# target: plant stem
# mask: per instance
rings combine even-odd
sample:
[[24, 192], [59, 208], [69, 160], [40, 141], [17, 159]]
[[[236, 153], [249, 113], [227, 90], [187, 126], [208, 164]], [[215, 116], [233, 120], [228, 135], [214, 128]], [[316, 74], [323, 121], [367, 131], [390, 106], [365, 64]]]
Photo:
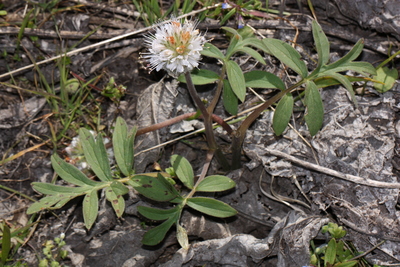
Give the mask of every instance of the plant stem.
[[250, 126], [258, 117], [263, 111], [276, 102], [282, 98], [285, 94], [289, 93], [296, 88], [305, 82], [303, 78], [301, 81], [293, 85], [285, 90], [280, 92], [269, 99], [264, 104], [260, 106], [249, 115], [241, 124], [238, 128], [232, 135], [232, 169], [237, 169], [241, 167], [241, 154], [243, 142], [247, 131]]
[[189, 92], [197, 107], [201, 112], [203, 116], [206, 137], [209, 149], [215, 152], [216, 157], [224, 170], [230, 170], [230, 165], [226, 159], [222, 152], [218, 147], [215, 138], [213, 130], [212, 121], [212, 117], [197, 93], [192, 80], [189, 72], [185, 72], [185, 77], [187, 85]]
[[377, 69], [384, 66], [385, 65], [395, 58], [396, 56], [400, 54], [400, 51], [397, 52], [388, 58], [376, 67], [376, 69]]
[[[187, 113], [156, 124], [151, 125], [147, 127], [142, 128], [137, 131], [136, 136], [137, 136], [166, 127], [179, 122], [183, 120], [188, 119], [195, 116], [198, 112], [190, 112], [192, 113]], [[228, 134], [231, 134], [233, 131], [229, 124], [226, 122], [220, 117], [214, 114], [212, 114], [212, 120], [219, 124], [219, 125], [223, 127]]]
[[223, 86], [223, 81], [225, 76], [226, 70], [226, 64], [223, 64], [223, 65], [220, 76], [218, 82], [217, 89], [213, 99], [207, 109], [210, 114], [212, 114], [218, 102], [219, 101]]

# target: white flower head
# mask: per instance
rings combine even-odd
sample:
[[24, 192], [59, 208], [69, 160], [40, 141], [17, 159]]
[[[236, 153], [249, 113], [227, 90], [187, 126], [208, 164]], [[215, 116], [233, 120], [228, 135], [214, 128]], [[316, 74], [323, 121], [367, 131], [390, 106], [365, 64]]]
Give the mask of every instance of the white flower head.
[[165, 69], [171, 76], [176, 77], [182, 73], [189, 72], [194, 68], [198, 66], [201, 55], [200, 53], [203, 49], [203, 45], [206, 41], [205, 37], [199, 34], [199, 30], [195, 29], [197, 25], [197, 21], [186, 20], [182, 22], [175, 18], [172, 18], [169, 22], [155, 26], [156, 34], [150, 34], [146, 36], [146, 45], [148, 46], [149, 52], [143, 57], [148, 59], [151, 70], [158, 70]]

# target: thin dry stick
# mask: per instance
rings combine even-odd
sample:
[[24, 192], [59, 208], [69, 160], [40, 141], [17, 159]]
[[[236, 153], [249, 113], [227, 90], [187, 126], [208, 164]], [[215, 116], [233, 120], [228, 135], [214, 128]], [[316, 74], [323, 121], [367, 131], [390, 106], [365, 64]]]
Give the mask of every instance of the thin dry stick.
[[290, 202], [299, 204], [309, 209], [311, 209], [311, 207], [309, 205], [302, 201], [295, 199], [294, 199], [277, 194], [273, 188], [273, 184], [274, 182], [275, 176], [272, 175], [271, 177], [271, 181], [270, 190], [271, 194], [276, 198], [280, 200]]
[[[270, 194], [262, 188], [262, 176], [263, 172], [261, 172], [259, 180], [259, 187], [262, 194], [271, 199], [281, 203], [293, 209], [294, 210], [298, 211], [302, 213], [304, 213], [305, 212], [301, 209], [297, 207], [290, 204], [290, 203], [271, 194]], [[270, 191], [272, 187], [272, 183], [270, 189]]]
[[283, 152], [266, 148], [264, 150], [267, 154], [283, 158], [306, 168], [314, 170], [332, 176], [348, 181], [359, 184], [373, 187], [384, 188], [392, 188], [392, 189], [396, 188], [400, 189], [400, 183], [392, 183], [377, 181], [348, 174], [343, 173], [324, 167], [311, 163], [304, 161]]
[[[135, 31], [129, 32], [125, 34], [106, 40], [87, 46], [73, 50], [69, 52], [65, 53], [60, 53], [62, 54], [47, 59], [36, 63], [37, 64], [32, 64], [0, 75], [0, 79], [7, 77], [19, 72], [35, 67], [35, 65], [38, 66], [55, 60], [65, 56], [69, 56], [77, 54], [77, 53], [92, 49], [115, 41], [120, 40], [124, 38], [142, 33], [153, 29], [153, 26], [149, 26]], [[206, 7], [178, 17], [176, 18], [178, 19], [190, 16], [204, 11], [210, 9], [215, 8], [222, 4], [218, 4]], [[172, 20], [168, 20], [161, 23], [167, 23]]]

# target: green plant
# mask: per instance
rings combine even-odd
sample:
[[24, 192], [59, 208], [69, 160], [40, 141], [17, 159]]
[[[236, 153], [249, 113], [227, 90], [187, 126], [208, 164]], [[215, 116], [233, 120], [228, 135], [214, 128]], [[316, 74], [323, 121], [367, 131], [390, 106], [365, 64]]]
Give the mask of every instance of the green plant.
[[[246, 87], [263, 88], [277, 88], [279, 92], [252, 112], [232, 133], [232, 149], [233, 159], [231, 167], [235, 169], [240, 167], [241, 149], [247, 130], [263, 111], [277, 102], [277, 107], [274, 114], [273, 123], [273, 129], [277, 135], [282, 134], [288, 125], [292, 113], [294, 102], [292, 93], [298, 90], [300, 96], [304, 97], [303, 101], [306, 108], [305, 120], [311, 135], [315, 135], [322, 127], [324, 112], [322, 100], [320, 95], [319, 88], [327, 87], [335, 83], [341, 83], [349, 92], [356, 106], [357, 105], [351, 81], [355, 81], [355, 78], [343, 75], [342, 72], [350, 70], [361, 74], [366, 77], [375, 74], [377, 70], [368, 62], [353, 62], [361, 54], [363, 47], [363, 40], [359, 41], [347, 55], [335, 62], [329, 63], [330, 48], [328, 39], [317, 22], [313, 20], [312, 31], [318, 56], [318, 62], [314, 70], [310, 73], [300, 54], [291, 46], [283, 41], [271, 38], [265, 38], [261, 40], [255, 38], [251, 29], [247, 27], [237, 30], [226, 27], [222, 28], [231, 35], [230, 45], [224, 53], [211, 43], [205, 43], [202, 55], [218, 59], [223, 65], [219, 74], [208, 70], [196, 70], [190, 75], [186, 73], [178, 79], [182, 82], [187, 82], [189, 90], [195, 92], [191, 87], [190, 83], [196, 85], [217, 82], [217, 90], [211, 103], [206, 109], [208, 113], [212, 113], [222, 93], [224, 106], [226, 110], [232, 114], [236, 114], [239, 101], [244, 102], [246, 94]], [[231, 59], [234, 54], [241, 53], [247, 54], [263, 64], [267, 63], [256, 49], [260, 50], [277, 58], [285, 65], [294, 71], [300, 76], [300, 80], [287, 88], [282, 80], [272, 73], [257, 70], [243, 73], [239, 65]], [[206, 137], [211, 140], [212, 131]], [[206, 131], [209, 123], [205, 118]], [[200, 108], [203, 116], [208, 117], [203, 113], [204, 108]], [[358, 80], [369, 80], [362, 77]], [[188, 82], [193, 76], [193, 82]], [[221, 165], [226, 164], [221, 159]]]
[[192, 12], [194, 8], [197, 3], [196, 1], [184, 0], [173, 1], [172, 5], [166, 10], [163, 10], [162, 1], [154, 0], [131, 0], [135, 6], [136, 10], [140, 13], [143, 20], [146, 26], [152, 25], [167, 17], [172, 15], [176, 16], [180, 13], [185, 14]]
[[324, 233], [329, 233], [330, 237], [329, 242], [322, 245], [318, 247], [315, 246], [314, 241], [311, 241], [311, 258], [310, 263], [312, 266], [337, 267], [350, 267], [355, 266], [361, 261], [355, 258], [358, 253], [351, 250], [349, 246], [342, 238], [345, 237], [346, 233], [342, 226], [339, 226], [335, 223], [329, 222], [328, 225], [323, 226], [321, 232]]
[[4, 266], [6, 263], [9, 257], [9, 254], [11, 250], [11, 233], [10, 229], [7, 224], [3, 221], [2, 225], [2, 229], [1, 248], [1, 264], [0, 266]]
[[[112, 172], [102, 136], [98, 134], [96, 138], [87, 129], [81, 128], [79, 132], [79, 137], [84, 153], [85, 159], [93, 172], [99, 180], [90, 179], [76, 167], [67, 163], [55, 154], [51, 158], [52, 166], [62, 179], [73, 186], [63, 186], [45, 183], [33, 183], [33, 188], [40, 193], [47, 195], [29, 207], [28, 215], [46, 209], [59, 209], [74, 197], [83, 196], [83, 214], [85, 225], [89, 230], [96, 220], [98, 212], [98, 191], [104, 190], [106, 198], [111, 204], [117, 216], [121, 217], [124, 213], [125, 205], [123, 195], [127, 194], [129, 189], [125, 184], [130, 185], [147, 198], [160, 202], [169, 202], [174, 206], [170, 209], [164, 210], [148, 207], [138, 207], [139, 212], [144, 216], [152, 220], [165, 222], [147, 232], [144, 236], [142, 242], [147, 245], [155, 245], [163, 240], [168, 230], [176, 223], [177, 229], [177, 237], [182, 247], [187, 248], [188, 244], [186, 232], [179, 224], [180, 217], [183, 209], [187, 206], [209, 215], [223, 218], [235, 215], [236, 211], [228, 205], [212, 198], [198, 197], [192, 196], [197, 192], [215, 192], [227, 190], [233, 188], [236, 183], [229, 178], [219, 175], [205, 176], [209, 165], [206, 164], [199, 178], [195, 183], [195, 177], [191, 166], [185, 158], [175, 155], [171, 157], [171, 167], [167, 172], [135, 174], [133, 167], [134, 157], [133, 146], [136, 128], [128, 131], [125, 121], [119, 117], [116, 122], [114, 134], [112, 139], [118, 171]], [[189, 191], [178, 192], [175, 188], [171, 178], [178, 178]]]
[[63, 247], [67, 244], [64, 240], [66, 234], [62, 234], [58, 237], [54, 238], [54, 240], [47, 240], [43, 246], [42, 252], [44, 256], [44, 258], [40, 259], [38, 267], [53, 267], [64, 266], [61, 262], [68, 255], [68, 251], [64, 250]]
[[32, 216], [29, 220], [27, 225], [22, 227], [17, 227], [13, 225], [9, 226], [4, 219], [0, 225], [0, 238], [1, 236], [0, 243], [1, 247], [0, 258], [1, 256], [0, 262], [0, 266], [28, 266], [20, 260], [14, 258], [18, 249], [25, 243], [25, 239], [30, 233], [30, 228], [34, 225], [33, 221], [36, 216]]

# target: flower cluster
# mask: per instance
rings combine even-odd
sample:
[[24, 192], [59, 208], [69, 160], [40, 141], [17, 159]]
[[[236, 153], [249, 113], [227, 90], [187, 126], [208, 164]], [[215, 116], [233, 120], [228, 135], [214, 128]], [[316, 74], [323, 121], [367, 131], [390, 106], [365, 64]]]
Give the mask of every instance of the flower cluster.
[[188, 20], [181, 23], [178, 19], [174, 18], [169, 22], [156, 26], [156, 30], [155, 34], [151, 34], [146, 37], [146, 43], [150, 51], [143, 57], [148, 59], [150, 64], [150, 69], [158, 71], [162, 69], [166, 70], [170, 75], [175, 77], [186, 72], [190, 72], [193, 68], [197, 67], [201, 56], [200, 52], [203, 50], [203, 45], [206, 41], [205, 37], [199, 34], [199, 31], [195, 29], [198, 23]]

